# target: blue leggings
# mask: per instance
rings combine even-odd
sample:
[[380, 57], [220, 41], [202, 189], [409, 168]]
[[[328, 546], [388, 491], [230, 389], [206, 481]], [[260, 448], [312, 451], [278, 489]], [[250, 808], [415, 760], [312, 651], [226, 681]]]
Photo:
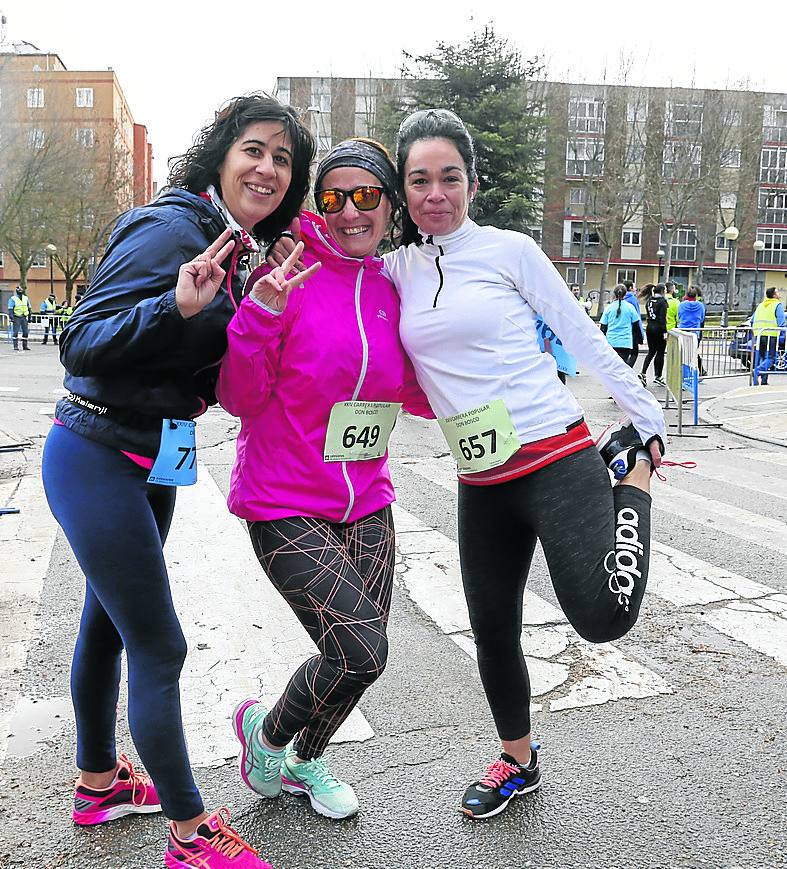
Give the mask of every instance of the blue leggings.
[[178, 822], [197, 816], [204, 808], [190, 769], [181, 718], [179, 678], [186, 654], [186, 643], [173, 605], [162, 548], [170, 526], [175, 502], [175, 488], [147, 484], [148, 473], [117, 450], [81, 436], [58, 424], [48, 434], [43, 457], [43, 481], [50, 508], [63, 530], [87, 579], [86, 595], [72, 667], [71, 688], [77, 727], [77, 767], [86, 772], [105, 772], [116, 765], [115, 729], [122, 651], [126, 649], [128, 668], [128, 719], [132, 738], [144, 765], [154, 781], [165, 815]]

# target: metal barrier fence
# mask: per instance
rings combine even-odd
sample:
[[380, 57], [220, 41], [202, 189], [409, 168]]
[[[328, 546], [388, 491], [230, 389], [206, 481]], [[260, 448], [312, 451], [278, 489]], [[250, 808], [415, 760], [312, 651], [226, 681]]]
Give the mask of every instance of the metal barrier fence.
[[752, 355], [751, 328], [746, 324], [733, 327], [711, 327], [699, 329], [681, 329], [680, 332], [693, 334], [697, 337], [698, 367], [700, 378], [719, 378], [747, 376], [751, 382]]
[[[62, 330], [62, 316], [56, 315], [52, 317], [46, 314], [33, 314], [28, 319], [28, 324], [29, 340], [39, 339], [43, 340], [45, 329], [49, 324], [49, 319], [55, 319], [58, 321], [57, 326], [57, 334]], [[12, 318], [7, 314], [0, 314], [0, 328], [6, 337], [6, 342], [12, 342], [12, 331], [13, 327]]]

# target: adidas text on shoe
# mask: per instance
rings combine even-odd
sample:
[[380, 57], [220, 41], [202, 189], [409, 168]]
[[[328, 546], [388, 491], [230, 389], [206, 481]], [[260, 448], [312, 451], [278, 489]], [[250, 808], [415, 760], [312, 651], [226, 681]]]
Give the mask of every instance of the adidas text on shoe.
[[229, 824], [230, 814], [226, 808], [222, 808], [205, 819], [198, 827], [195, 835], [189, 839], [179, 839], [172, 823], [170, 827], [167, 848], [164, 859], [165, 866], [171, 869], [184, 869], [191, 866], [200, 869], [274, 869], [271, 865], [260, 858], [256, 850], [242, 839]]
[[234, 711], [232, 720], [234, 731], [241, 745], [239, 756], [239, 767], [242, 780], [253, 791], [261, 797], [270, 798], [277, 797], [281, 792], [281, 766], [286, 750], [274, 751], [266, 748], [261, 741], [264, 720], [268, 712], [257, 699], [250, 698], [241, 702]]
[[337, 779], [329, 769], [324, 759], [320, 758], [297, 762], [295, 751], [289, 750], [283, 762], [281, 776], [283, 790], [291, 794], [308, 796], [314, 810], [324, 816], [335, 819], [347, 818], [357, 813], [359, 806], [354, 790], [350, 785]]
[[610, 426], [600, 437], [596, 443], [602, 458], [616, 480], [621, 480], [633, 470], [637, 461], [644, 460], [650, 462], [651, 456], [631, 421], [625, 419], [618, 424]]
[[129, 759], [124, 755], [120, 755], [115, 778], [108, 789], [91, 789], [82, 784], [78, 784], [75, 791], [72, 818], [75, 823], [81, 826], [96, 825], [132, 814], [158, 813], [161, 809], [154, 785], [148, 776], [135, 771]]
[[526, 767], [517, 763], [515, 759], [506, 753], [502, 753], [501, 757], [488, 766], [483, 777], [479, 781], [467, 788], [462, 799], [460, 811], [472, 819], [483, 819], [492, 817], [502, 812], [514, 797], [534, 791], [540, 787], [541, 779], [536, 749], [531, 749], [531, 759]]

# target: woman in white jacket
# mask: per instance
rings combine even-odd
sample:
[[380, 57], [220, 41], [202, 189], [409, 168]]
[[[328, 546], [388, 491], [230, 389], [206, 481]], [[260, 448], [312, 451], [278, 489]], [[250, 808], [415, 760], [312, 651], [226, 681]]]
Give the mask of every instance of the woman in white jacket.
[[[416, 111], [401, 124], [397, 146], [399, 180], [406, 205], [402, 246], [385, 258], [401, 299], [400, 336], [459, 465], [459, 540], [462, 575], [482, 680], [502, 745], [502, 754], [464, 794], [461, 810], [474, 819], [499, 814], [513, 797], [540, 786], [539, 762], [531, 745], [529, 676], [520, 645], [523, 594], [536, 540], [541, 541], [559, 602], [577, 632], [592, 643], [618, 639], [635, 624], [647, 581], [650, 529], [649, 477], [664, 451], [665, 422], [658, 403], [604, 339], [540, 248], [527, 235], [474, 224], [467, 213], [478, 186], [472, 140], [462, 121], [448, 110]], [[540, 313], [584, 370], [596, 374], [630, 418], [607, 435], [597, 449], [572, 393], [558, 380], [553, 357], [540, 351], [534, 323]], [[605, 461], [619, 482], [611, 487]]]

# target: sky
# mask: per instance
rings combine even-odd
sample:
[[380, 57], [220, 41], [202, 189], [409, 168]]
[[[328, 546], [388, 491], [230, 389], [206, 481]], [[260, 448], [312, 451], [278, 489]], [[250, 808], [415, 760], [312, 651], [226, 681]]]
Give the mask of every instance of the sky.
[[161, 186], [166, 176], [166, 160], [188, 148], [194, 134], [227, 98], [254, 90], [273, 91], [277, 76], [397, 76], [404, 51], [417, 55], [431, 51], [438, 41], [457, 44], [489, 23], [527, 56], [543, 56], [551, 79], [586, 82], [615, 81], [622, 62], [630, 67], [629, 84], [748, 88], [787, 93], [787, 73], [779, 40], [787, 30], [787, 3], [779, 2], [726, 12], [724, 4], [707, 0], [662, 0], [657, 5], [609, 0], [533, 3], [528, 0], [394, 0], [390, 3], [299, 0], [287, 3], [206, 3], [201, 0], [135, 0], [127, 5], [91, 0], [0, 0], [10, 41], [27, 40], [43, 50], [56, 52], [69, 70], [115, 70], [136, 122], [145, 124], [154, 150], [154, 176]]

